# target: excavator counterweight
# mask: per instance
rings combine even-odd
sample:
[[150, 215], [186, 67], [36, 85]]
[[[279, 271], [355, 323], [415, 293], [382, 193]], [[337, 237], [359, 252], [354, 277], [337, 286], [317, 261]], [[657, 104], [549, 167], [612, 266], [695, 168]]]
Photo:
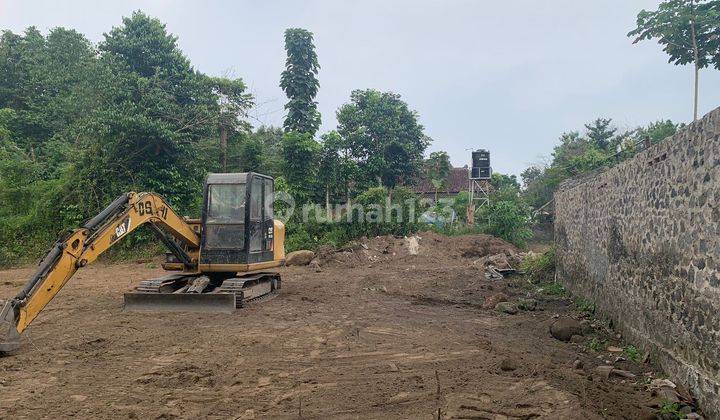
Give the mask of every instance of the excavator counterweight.
[[161, 196], [153, 193], [124, 193], [80, 228], [59, 239], [41, 261], [34, 275], [14, 298], [6, 301], [0, 309], [0, 352], [11, 352], [19, 347], [21, 334], [75, 273], [141, 225], [148, 225], [169, 251], [162, 268], [177, 272], [161, 278], [142, 281], [136, 289], [125, 294], [125, 310], [158, 310], [231, 313], [246, 303], [279, 292], [281, 282], [278, 272], [263, 271], [284, 264], [284, 225], [273, 218], [274, 181], [271, 177], [254, 173], [233, 173], [229, 174], [209, 174], [204, 185], [202, 214], [200, 219], [189, 219], [178, 215]]

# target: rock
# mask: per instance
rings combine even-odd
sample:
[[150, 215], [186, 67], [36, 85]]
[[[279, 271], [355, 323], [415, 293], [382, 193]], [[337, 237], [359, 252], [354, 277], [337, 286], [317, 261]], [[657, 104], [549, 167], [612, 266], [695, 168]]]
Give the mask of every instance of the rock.
[[569, 341], [573, 335], [582, 335], [582, 330], [579, 322], [574, 319], [566, 317], [561, 317], [551, 324], [550, 328], [550, 332], [553, 337], [559, 340], [564, 341]]
[[628, 371], [623, 370], [614, 368], [613, 366], [606, 365], [604, 366], [599, 366], [595, 369], [599, 375], [607, 379], [611, 376], [616, 376], [631, 379], [636, 377], [636, 375]]
[[515, 303], [509, 302], [500, 302], [495, 306], [495, 310], [509, 314], [515, 314], [519, 311], [518, 307]]
[[576, 359], [573, 364], [573, 368], [576, 369], [582, 369], [584, 365], [582, 361], [578, 359]]
[[535, 299], [529, 298], [522, 298], [518, 300], [518, 305], [519, 309], [529, 311], [533, 311], [535, 310], [537, 306], [537, 302]]
[[508, 296], [503, 293], [496, 293], [486, 298], [482, 306], [483, 309], [491, 309], [495, 308], [498, 303], [507, 301], [508, 300]]
[[608, 348], [607, 346], [607, 351], [610, 352], [616, 353], [618, 352], [622, 352], [623, 350], [624, 349], [614, 346], [609, 346]]
[[404, 239], [405, 245], [407, 248], [409, 255], [418, 255], [419, 249], [419, 239], [421, 239], [417, 236], [412, 236], [410, 237], [405, 237]]
[[676, 385], [671, 381], [667, 379], [653, 379], [648, 387], [648, 388], [652, 390], [653, 389], [657, 389], [665, 387], [668, 387], [674, 389], [676, 388]]
[[396, 364], [394, 363], [389, 363], [388, 366], [388, 370], [391, 372], [398, 372], [399, 370]]
[[513, 371], [517, 369], [518, 368], [518, 364], [515, 360], [510, 358], [505, 358], [500, 364], [500, 369], [503, 371]]
[[679, 411], [681, 418], [687, 418], [687, 415], [693, 412], [692, 406], [684, 405]]
[[611, 366], [597, 366], [596, 371], [601, 377], [605, 378], [609, 378], [611, 373], [614, 368]]
[[613, 369], [611, 372], [612, 375], [614, 375], [630, 379], [632, 379], [636, 377], [636, 375], [628, 371], [619, 369]]
[[584, 341], [584, 337], [580, 335], [575, 334], [571, 336], [570, 341], [572, 343], [581, 343]]
[[652, 394], [659, 397], [662, 400], [671, 403], [676, 403], [680, 401], [680, 397], [676, 390], [668, 387], [664, 387], [659, 389], [654, 390]]
[[86, 401], [88, 397], [84, 395], [72, 395], [69, 397], [76, 401], [81, 402]]
[[688, 414], [687, 414], [685, 418], [691, 420], [703, 420], [704, 418], [700, 414], [693, 412]]
[[308, 250], [301, 250], [297, 251], [291, 252], [286, 256], [285, 266], [289, 266], [298, 265], [296, 266], [308, 265], [312, 261], [315, 256], [315, 252]]

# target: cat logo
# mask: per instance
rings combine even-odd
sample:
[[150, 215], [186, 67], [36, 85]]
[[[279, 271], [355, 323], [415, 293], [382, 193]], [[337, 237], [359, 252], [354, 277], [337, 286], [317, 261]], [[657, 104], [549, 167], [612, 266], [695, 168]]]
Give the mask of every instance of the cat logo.
[[115, 242], [127, 233], [129, 232], [130, 228], [131, 221], [130, 217], [126, 217], [122, 222], [122, 223], [117, 226], [111, 238], [111, 242]]

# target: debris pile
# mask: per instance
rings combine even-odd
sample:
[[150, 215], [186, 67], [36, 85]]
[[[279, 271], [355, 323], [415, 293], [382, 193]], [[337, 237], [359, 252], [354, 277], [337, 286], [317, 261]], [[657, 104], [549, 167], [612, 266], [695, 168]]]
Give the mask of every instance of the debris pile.
[[427, 261], [470, 260], [473, 266], [484, 269], [490, 267], [500, 274], [512, 272], [520, 261], [521, 255], [516, 247], [498, 238], [489, 235], [479, 234], [462, 235], [450, 237], [432, 232], [422, 232], [415, 235], [401, 237], [389, 235], [379, 236], [372, 238], [364, 238], [348, 243], [345, 247], [338, 249], [324, 247], [318, 250], [318, 256], [321, 265], [345, 265], [351, 267], [358, 265], [379, 263], [397, 260], [409, 260], [419, 257]]

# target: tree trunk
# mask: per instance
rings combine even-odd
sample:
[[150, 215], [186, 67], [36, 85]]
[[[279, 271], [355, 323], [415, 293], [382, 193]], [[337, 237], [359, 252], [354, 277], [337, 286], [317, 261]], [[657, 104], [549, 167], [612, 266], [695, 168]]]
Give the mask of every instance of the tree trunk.
[[226, 127], [222, 124], [220, 127], [220, 147], [221, 151], [220, 162], [223, 172], [227, 172], [227, 142], [228, 136]]
[[691, 27], [692, 43], [694, 59], [694, 102], [693, 121], [696, 121], [698, 117], [698, 100], [699, 78], [699, 55], [696, 36], [696, 29], [695, 25], [696, 21], [695, 10], [695, 1], [691, 0], [690, 5], [691, 3]]
[[330, 221], [331, 219], [330, 199], [330, 196], [329, 185], [326, 185], [325, 203], [327, 220]]

